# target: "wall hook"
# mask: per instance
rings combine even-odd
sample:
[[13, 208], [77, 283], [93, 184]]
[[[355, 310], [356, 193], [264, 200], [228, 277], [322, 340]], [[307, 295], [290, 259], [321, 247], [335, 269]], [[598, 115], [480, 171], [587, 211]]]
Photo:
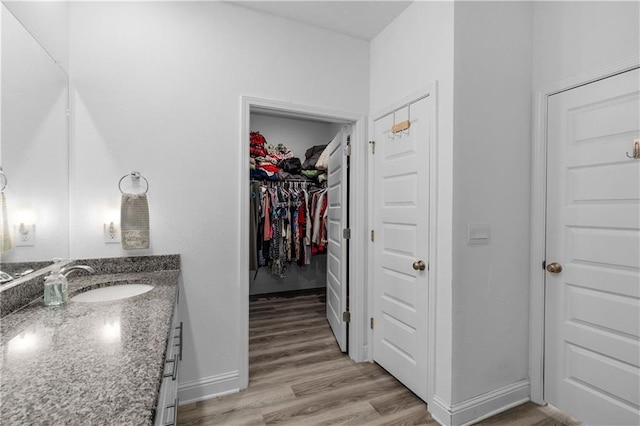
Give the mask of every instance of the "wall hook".
[[628, 153], [630, 152], [626, 152], [626, 156], [629, 158], [636, 159], [640, 159], [640, 138], [634, 140], [632, 156]]

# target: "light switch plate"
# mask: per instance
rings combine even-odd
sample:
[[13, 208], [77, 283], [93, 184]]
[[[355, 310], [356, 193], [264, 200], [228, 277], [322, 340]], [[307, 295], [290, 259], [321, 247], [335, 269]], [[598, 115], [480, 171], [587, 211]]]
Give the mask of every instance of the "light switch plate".
[[105, 223], [103, 226], [104, 240], [105, 244], [117, 244], [121, 243], [121, 237], [120, 228], [119, 224], [113, 222], [109, 223]]
[[488, 244], [490, 239], [490, 226], [487, 224], [468, 224], [468, 240], [467, 238], [468, 245], [475, 245]]

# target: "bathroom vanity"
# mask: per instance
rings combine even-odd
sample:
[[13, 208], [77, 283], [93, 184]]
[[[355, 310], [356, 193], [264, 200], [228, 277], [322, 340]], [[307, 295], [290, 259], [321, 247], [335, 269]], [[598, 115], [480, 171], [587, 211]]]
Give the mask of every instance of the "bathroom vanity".
[[[174, 424], [177, 410], [177, 375], [182, 352], [182, 327], [177, 310], [180, 256], [147, 256], [138, 258], [94, 259], [75, 262], [90, 265], [97, 271], [95, 275], [79, 275], [69, 279], [69, 301], [63, 307], [45, 307], [41, 296], [3, 318], [0, 324], [2, 359], [0, 366], [0, 386], [3, 397], [0, 412], [3, 424], [155, 424]], [[78, 294], [99, 288], [133, 283], [153, 286], [151, 290], [135, 296], [111, 301], [81, 302], [72, 299]]]

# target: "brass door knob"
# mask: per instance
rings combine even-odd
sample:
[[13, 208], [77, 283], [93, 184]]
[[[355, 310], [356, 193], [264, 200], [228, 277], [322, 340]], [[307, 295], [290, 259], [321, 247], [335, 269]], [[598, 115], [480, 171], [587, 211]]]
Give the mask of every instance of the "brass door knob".
[[425, 270], [426, 266], [425, 262], [421, 260], [414, 262], [413, 265], [412, 264], [414, 270], [419, 270], [421, 271]]
[[561, 264], [556, 262], [552, 262], [546, 266], [546, 270], [551, 273], [560, 273], [562, 270], [562, 266]]

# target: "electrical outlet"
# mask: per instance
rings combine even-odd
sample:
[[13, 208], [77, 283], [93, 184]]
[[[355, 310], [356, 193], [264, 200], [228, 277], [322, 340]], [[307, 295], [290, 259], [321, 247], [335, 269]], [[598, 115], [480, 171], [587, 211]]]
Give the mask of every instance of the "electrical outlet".
[[36, 230], [35, 225], [25, 225], [22, 223], [18, 226], [14, 226], [14, 245], [17, 247], [21, 247], [34, 246], [35, 244]]
[[104, 241], [106, 244], [119, 243], [121, 242], [120, 225], [112, 222], [108, 224], [105, 223], [103, 227], [104, 237]]

